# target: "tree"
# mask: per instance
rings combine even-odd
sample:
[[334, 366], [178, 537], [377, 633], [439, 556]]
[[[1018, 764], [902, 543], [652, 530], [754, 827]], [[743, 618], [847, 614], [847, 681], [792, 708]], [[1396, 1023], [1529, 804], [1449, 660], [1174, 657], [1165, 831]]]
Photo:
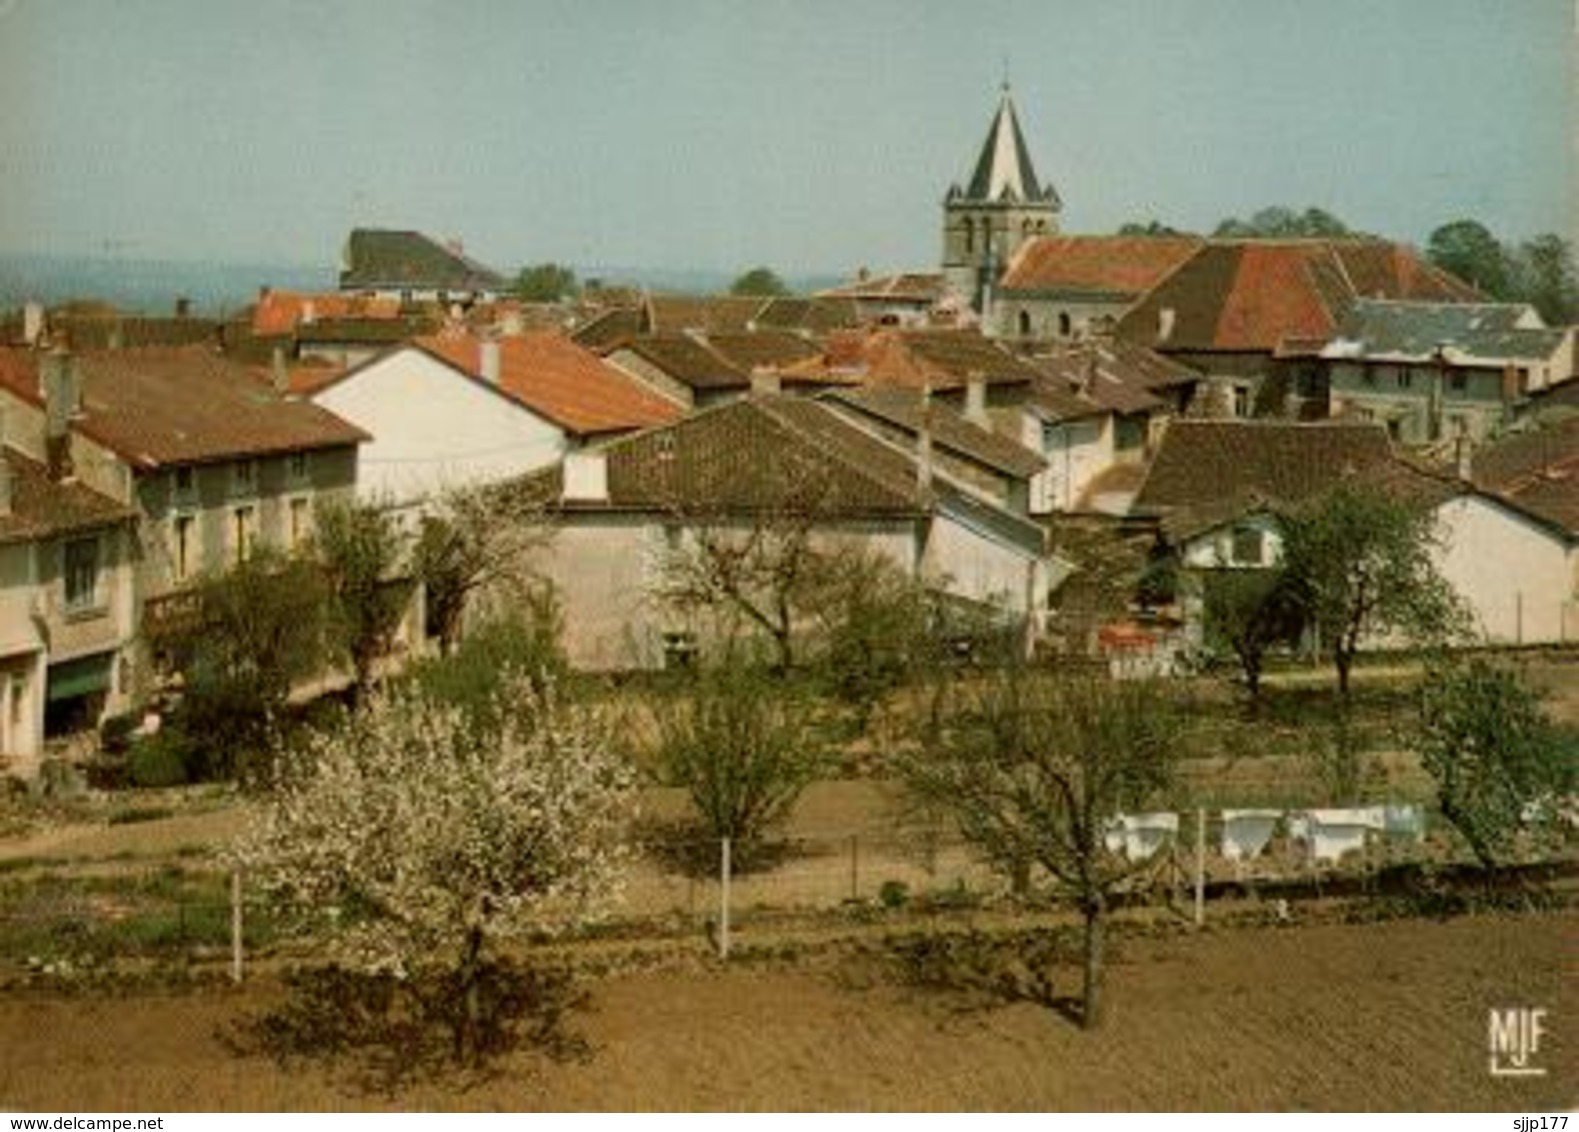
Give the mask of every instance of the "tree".
[[816, 601], [819, 636], [818, 669], [832, 694], [857, 710], [863, 729], [874, 706], [932, 659], [934, 604], [928, 591], [890, 559], [874, 551], [850, 551], [830, 559], [822, 597]]
[[1426, 251], [1427, 257], [1432, 264], [1471, 284], [1491, 299], [1510, 300], [1514, 295], [1511, 265], [1507, 251], [1498, 239], [1480, 222], [1464, 218], [1436, 228], [1429, 236]]
[[729, 290], [732, 295], [749, 296], [777, 297], [789, 294], [789, 289], [777, 274], [765, 266], [758, 266], [743, 273], [731, 283]]
[[1576, 277], [1571, 245], [1561, 237], [1548, 233], [1536, 237], [1522, 244], [1513, 257], [1511, 274], [1515, 282], [1514, 290], [1518, 297], [1534, 306], [1548, 324], [1554, 326], [1567, 325], [1579, 320], [1579, 282]]
[[1267, 652], [1276, 646], [1297, 644], [1304, 624], [1302, 608], [1282, 568], [1243, 570], [1230, 569], [1214, 570], [1205, 575], [1203, 617], [1208, 644], [1230, 651], [1239, 663], [1251, 699], [1259, 697], [1263, 667]]
[[835, 486], [829, 476], [804, 463], [776, 467], [761, 484], [761, 503], [749, 512], [678, 505], [673, 508], [676, 525], [684, 534], [683, 542], [663, 559], [656, 594], [660, 600], [687, 614], [705, 613], [714, 616], [731, 635], [742, 625], [766, 634], [773, 652], [773, 668], [783, 674], [796, 663], [801, 629], [815, 617], [828, 583], [834, 552], [825, 549], [816, 534], [829, 509], [828, 500]]
[[1435, 780], [1441, 812], [1464, 837], [1484, 869], [1494, 869], [1523, 822], [1526, 806], [1550, 805], [1569, 795], [1579, 780], [1579, 753], [1571, 735], [1565, 735], [1544, 711], [1542, 694], [1511, 667], [1478, 657], [1466, 663], [1440, 666], [1429, 672], [1420, 693], [1416, 743], [1424, 766]]
[[518, 274], [515, 287], [517, 297], [524, 302], [536, 302], [553, 303], [565, 301], [575, 296], [578, 290], [575, 272], [570, 268], [556, 263], [548, 262], [525, 267]]
[[1236, 238], [1334, 238], [1360, 235], [1331, 213], [1316, 207], [1308, 207], [1301, 213], [1284, 206], [1271, 206], [1257, 211], [1246, 221], [1233, 216], [1220, 222], [1212, 235], [1219, 237]]
[[205, 752], [196, 776], [252, 778], [260, 769], [255, 760], [277, 751], [285, 707], [296, 683], [318, 674], [326, 657], [326, 618], [328, 603], [322, 572], [305, 558], [287, 557], [265, 547], [226, 571], [207, 574], [196, 581], [179, 612], [149, 630], [150, 644], [183, 678], [180, 724]]
[[338, 647], [349, 659], [353, 670], [355, 698], [360, 699], [370, 690], [375, 662], [389, 653], [395, 635], [410, 603], [412, 583], [402, 575], [405, 564], [401, 534], [386, 509], [373, 504], [354, 502], [321, 506], [316, 515], [312, 551], [324, 574], [328, 595], [331, 632]]
[[1191, 235], [1192, 233], [1167, 225], [1156, 219], [1152, 219], [1146, 222], [1126, 222], [1119, 227], [1116, 234], [1122, 236], [1157, 236], [1166, 237]]
[[328, 930], [329, 949], [338, 960], [365, 971], [392, 973], [413, 985], [444, 977], [464, 1007], [455, 1017], [456, 1056], [473, 1058], [491, 1007], [478, 992], [494, 945], [503, 940], [525, 941], [579, 925], [607, 908], [617, 889], [633, 783], [630, 767], [613, 755], [602, 719], [586, 709], [566, 709], [522, 680], [502, 692], [501, 729], [481, 736], [459, 708], [419, 696], [376, 693], [349, 726], [312, 738], [297, 765], [298, 773], [280, 786], [259, 819], [234, 848], [234, 861], [278, 906]]
[[413, 573], [424, 588], [428, 627], [439, 638], [441, 653], [452, 652], [461, 634], [468, 603], [479, 593], [501, 590], [505, 596], [518, 596], [534, 583], [533, 556], [553, 535], [541, 501], [512, 484], [455, 487], [442, 494], [424, 520], [413, 554]]
[[1451, 585], [1437, 571], [1431, 553], [1438, 543], [1431, 511], [1406, 504], [1364, 484], [1343, 483], [1303, 508], [1283, 516], [1283, 568], [1307, 623], [1319, 633], [1321, 644], [1331, 652], [1341, 693], [1347, 696], [1353, 663], [1366, 640], [1390, 636], [1414, 644], [1444, 642], [1463, 634], [1468, 617]]
[[1012, 669], [985, 680], [968, 698], [965, 709], [924, 750], [900, 759], [900, 775], [908, 791], [926, 806], [953, 817], [963, 837], [1009, 875], [1022, 874], [1027, 862], [1039, 865], [1054, 888], [1074, 899], [1085, 923], [1082, 1025], [1094, 1029], [1102, 1019], [1106, 913], [1117, 888], [1144, 863], [1126, 860], [1107, 849], [1105, 832], [1115, 814], [1153, 804], [1171, 784], [1177, 739], [1166, 694], [1148, 684], [1038, 674]]
[[691, 688], [662, 708], [658, 720], [657, 761], [665, 783], [683, 788], [710, 839], [730, 838], [738, 861], [749, 863], [768, 831], [786, 819], [799, 797], [826, 762], [812, 731], [810, 706], [779, 682], [765, 679], [761, 671], [748, 664], [731, 664], [704, 673]]

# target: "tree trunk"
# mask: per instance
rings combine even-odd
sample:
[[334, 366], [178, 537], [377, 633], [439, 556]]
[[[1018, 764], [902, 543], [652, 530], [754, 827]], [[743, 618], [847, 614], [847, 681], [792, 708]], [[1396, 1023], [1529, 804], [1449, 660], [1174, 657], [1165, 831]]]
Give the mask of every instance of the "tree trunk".
[[1350, 683], [1350, 672], [1352, 664], [1352, 655], [1341, 645], [1333, 651], [1338, 681], [1338, 689], [1341, 696], [1348, 696]]
[[1102, 985], [1104, 970], [1104, 946], [1105, 911], [1103, 899], [1099, 896], [1088, 901], [1084, 906], [1085, 924], [1085, 955], [1083, 996], [1081, 1016], [1082, 1028], [1089, 1030], [1096, 1029], [1101, 1023], [1103, 1015]]
[[463, 999], [463, 1011], [455, 1026], [455, 1056], [457, 1061], [475, 1060], [478, 1053], [478, 1044], [481, 1021], [481, 1005], [479, 987], [479, 960], [483, 937], [481, 925], [470, 928], [460, 968], [460, 983]]

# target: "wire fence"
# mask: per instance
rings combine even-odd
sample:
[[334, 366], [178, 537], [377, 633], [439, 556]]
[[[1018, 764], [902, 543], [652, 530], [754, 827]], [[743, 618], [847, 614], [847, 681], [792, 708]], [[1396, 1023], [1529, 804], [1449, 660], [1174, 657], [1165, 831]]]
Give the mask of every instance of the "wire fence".
[[[730, 843], [678, 829], [636, 840], [623, 898], [603, 927], [634, 935], [703, 934], [726, 955], [733, 935], [793, 918], [875, 912], [898, 917], [1016, 906], [1007, 900], [1043, 891], [1045, 877], [1033, 866], [1018, 873], [993, 866], [955, 832], [936, 828], [894, 827]], [[1464, 862], [1462, 847], [1439, 816], [1419, 806], [1375, 806], [1349, 810], [1197, 810], [1128, 815], [1108, 826], [1107, 848], [1134, 867], [1118, 894], [1122, 901], [1168, 905], [1200, 924], [1223, 898], [1269, 898], [1367, 891], [1402, 866], [1447, 867]], [[150, 867], [124, 862], [111, 870], [0, 877], [0, 966], [51, 976], [135, 961], [225, 964], [238, 980], [246, 963], [287, 944], [286, 922], [237, 876], [198, 863]], [[1519, 860], [1553, 862], [1571, 871], [1578, 862], [1573, 815], [1555, 815], [1519, 846]], [[312, 955], [311, 937], [293, 942], [291, 954]]]

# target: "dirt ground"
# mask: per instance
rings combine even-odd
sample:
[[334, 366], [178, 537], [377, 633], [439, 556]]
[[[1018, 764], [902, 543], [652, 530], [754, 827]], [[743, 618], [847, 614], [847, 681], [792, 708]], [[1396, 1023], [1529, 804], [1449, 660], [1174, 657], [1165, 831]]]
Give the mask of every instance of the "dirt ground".
[[[594, 1047], [586, 1061], [561, 1063], [529, 1051], [510, 1056], [493, 1079], [464, 1088], [448, 1078], [389, 1093], [366, 1090], [343, 1065], [291, 1065], [229, 1051], [219, 1034], [280, 998], [278, 984], [155, 995], [61, 997], [29, 989], [0, 997], [0, 1108], [87, 1111], [420, 1108], [453, 1109], [1074, 1109], [1557, 1110], [1579, 1100], [1579, 1035], [1573, 987], [1579, 912], [1557, 914], [1214, 931], [1197, 936], [1125, 939], [1110, 978], [1110, 1018], [1103, 1032], [1085, 1035], [1044, 1005], [985, 1001], [896, 981], [890, 965], [846, 952], [749, 967], [685, 966], [606, 978], [591, 985], [593, 1008], [572, 1024]], [[1545, 1006], [1547, 1030], [1535, 1060], [1549, 1071], [1545, 1077], [1497, 1080], [1488, 1073], [1487, 1010], [1514, 1006]], [[1057, 974], [1061, 992], [1077, 988], [1072, 968]]]

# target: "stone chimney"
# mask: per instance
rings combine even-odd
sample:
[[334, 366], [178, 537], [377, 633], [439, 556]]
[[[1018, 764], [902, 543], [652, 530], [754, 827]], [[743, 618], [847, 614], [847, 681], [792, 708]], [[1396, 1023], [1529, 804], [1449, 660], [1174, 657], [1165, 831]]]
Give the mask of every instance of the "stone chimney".
[[965, 407], [964, 415], [966, 419], [983, 428], [991, 428], [991, 422], [987, 409], [987, 383], [984, 375], [978, 372], [973, 372], [967, 376]]
[[751, 392], [756, 395], [776, 395], [782, 393], [782, 386], [781, 375], [777, 370], [767, 366], [754, 366], [750, 374], [750, 384]]
[[310, 325], [316, 321], [316, 305], [313, 300], [309, 299], [302, 303], [299, 320], [301, 324]]
[[1157, 343], [1169, 342], [1173, 334], [1176, 317], [1175, 309], [1171, 307], [1163, 307], [1158, 312]]
[[562, 484], [561, 499], [566, 502], [609, 502], [606, 455], [602, 451], [588, 451], [566, 452], [562, 465]]
[[289, 373], [285, 353], [285, 347], [281, 344], [275, 344], [272, 349], [271, 356], [271, 383], [275, 392], [282, 397], [286, 396], [289, 391]]
[[497, 339], [485, 338], [479, 341], [479, 377], [490, 385], [499, 385], [501, 378], [501, 345]]

